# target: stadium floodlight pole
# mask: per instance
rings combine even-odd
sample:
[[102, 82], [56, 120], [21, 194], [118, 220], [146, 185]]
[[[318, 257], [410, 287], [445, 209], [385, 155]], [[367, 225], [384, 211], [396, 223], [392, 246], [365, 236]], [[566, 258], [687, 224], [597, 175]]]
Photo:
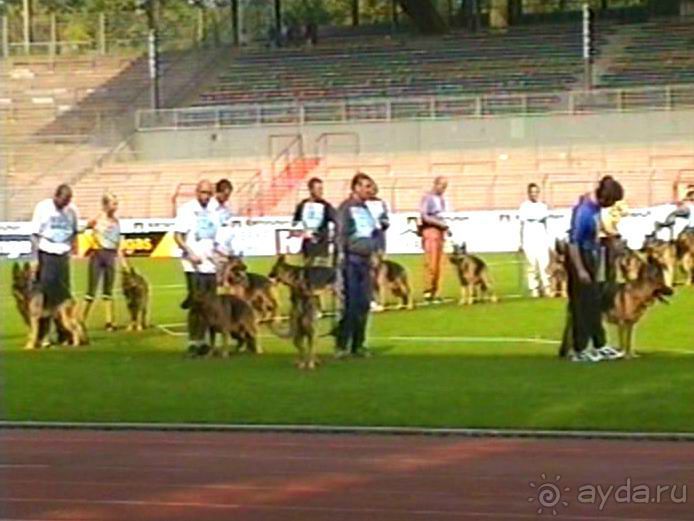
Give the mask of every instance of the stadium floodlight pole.
[[593, 85], [592, 49], [593, 43], [593, 13], [590, 6], [587, 2], [583, 4], [583, 53], [585, 90], [591, 90]]

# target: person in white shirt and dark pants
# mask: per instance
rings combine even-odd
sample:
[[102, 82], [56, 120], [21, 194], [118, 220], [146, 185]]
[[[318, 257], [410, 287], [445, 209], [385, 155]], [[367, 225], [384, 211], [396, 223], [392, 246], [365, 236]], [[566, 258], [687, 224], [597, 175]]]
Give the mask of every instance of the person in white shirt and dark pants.
[[[67, 184], [62, 184], [56, 189], [53, 198], [40, 201], [35, 208], [32, 220], [32, 241], [34, 257], [32, 268], [36, 274], [36, 279], [43, 294], [45, 307], [53, 308], [72, 298], [70, 275], [70, 258], [78, 232], [78, 212], [75, 206], [71, 204], [72, 196], [72, 190]], [[47, 320], [42, 320], [41, 328], [48, 327]]]
[[526, 257], [528, 265], [527, 270], [528, 287], [532, 297], [544, 296], [548, 294], [549, 286], [549, 275], [547, 271], [550, 262], [549, 243], [547, 228], [547, 221], [549, 214], [548, 206], [540, 201], [540, 188], [536, 183], [530, 183], [527, 189], [528, 199], [522, 203], [519, 209], [519, 216], [521, 228], [521, 247]]
[[[206, 180], [198, 182], [196, 189], [196, 198], [186, 203], [178, 209], [174, 230], [176, 243], [182, 251], [182, 264], [186, 277], [188, 296], [182, 304], [182, 309], [189, 309], [192, 295], [215, 295], [217, 286], [215, 255], [215, 242], [220, 225], [217, 204], [212, 200], [213, 192], [212, 184]], [[205, 338], [190, 338], [189, 351], [198, 352], [205, 343]]]

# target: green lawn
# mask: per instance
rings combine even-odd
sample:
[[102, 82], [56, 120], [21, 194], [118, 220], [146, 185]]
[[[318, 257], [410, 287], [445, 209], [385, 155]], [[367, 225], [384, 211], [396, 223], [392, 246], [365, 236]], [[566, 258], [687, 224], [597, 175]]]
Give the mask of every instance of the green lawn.
[[[292, 366], [293, 348], [265, 331], [262, 342], [267, 354], [257, 357], [245, 355], [226, 360], [184, 360], [185, 337], [172, 336], [154, 328], [142, 334], [122, 332], [109, 334], [99, 330], [100, 308], [94, 310], [91, 347], [23, 352], [25, 332], [8, 291], [10, 263], [0, 264], [2, 341], [0, 413], [10, 420], [255, 423], [620, 430], [629, 431], [694, 431], [694, 319], [694, 289], [679, 289], [670, 306], [659, 305], [651, 310], [637, 331], [637, 344], [644, 355], [640, 360], [586, 365], [557, 360], [555, 341], [561, 333], [565, 304], [559, 300], [532, 301], [504, 296], [521, 294], [519, 268], [513, 255], [488, 255], [501, 297], [501, 303], [460, 308], [453, 304], [375, 315], [370, 328], [370, 345], [378, 355], [372, 359], [328, 363], [315, 373], [300, 372]], [[185, 321], [178, 305], [183, 295], [182, 278], [177, 262], [166, 260], [135, 260], [154, 287], [154, 321], [158, 324], [175, 324]], [[420, 294], [421, 266], [419, 257], [402, 257], [412, 275], [416, 292]], [[85, 264], [77, 263], [75, 271], [75, 289], [83, 291]], [[452, 297], [458, 295], [452, 273], [446, 271], [446, 293]], [[268, 272], [269, 259], [249, 262], [256, 271]], [[327, 355], [332, 351], [328, 339], [321, 340], [321, 351]]]

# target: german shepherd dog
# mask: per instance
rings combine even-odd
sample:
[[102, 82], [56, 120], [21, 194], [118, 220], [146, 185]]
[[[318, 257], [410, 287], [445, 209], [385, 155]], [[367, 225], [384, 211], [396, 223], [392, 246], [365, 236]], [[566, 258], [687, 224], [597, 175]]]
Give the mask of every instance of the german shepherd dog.
[[663, 268], [663, 275], [667, 286], [672, 288], [674, 283], [674, 279], [677, 262], [677, 249], [675, 243], [659, 239], [649, 235], [645, 242], [642, 250], [648, 258], [653, 260]]
[[[192, 295], [189, 309], [188, 324], [190, 332], [196, 336], [204, 339], [205, 334], [210, 333], [210, 345], [198, 350], [194, 356], [204, 356], [211, 353], [217, 356], [228, 357], [230, 353], [229, 346], [229, 336], [237, 341], [236, 352], [244, 350], [257, 354], [263, 353], [258, 341], [258, 330], [255, 313], [249, 303], [243, 299], [234, 295], [213, 295], [198, 293]], [[222, 334], [223, 350], [218, 350], [215, 345], [216, 334]]]
[[299, 354], [297, 365], [299, 369], [313, 370], [320, 364], [316, 355], [314, 346], [316, 331], [315, 326], [319, 311], [316, 298], [307, 282], [302, 280], [296, 286], [291, 287], [291, 307], [289, 321], [292, 341]]
[[335, 269], [331, 267], [319, 266], [298, 266], [292, 265], [287, 262], [286, 256], [282, 254], [278, 256], [276, 261], [268, 276], [272, 280], [278, 281], [292, 288], [302, 284], [306, 285], [309, 291], [315, 295], [320, 294], [328, 290], [335, 291], [335, 285], [337, 278], [337, 273]]
[[618, 270], [621, 275], [624, 282], [629, 282], [638, 280], [638, 279], [645, 262], [644, 258], [637, 252], [628, 248], [617, 260], [617, 264]]
[[667, 285], [663, 268], [660, 263], [651, 258], [642, 265], [637, 280], [618, 285], [616, 290], [606, 298], [604, 314], [608, 322], [616, 325], [618, 329], [619, 345], [627, 358], [632, 358], [636, 356], [633, 344], [633, 337], [634, 327], [649, 307], [658, 301], [666, 302], [665, 297], [673, 294], [672, 288]]
[[386, 300], [386, 290], [388, 290], [395, 296], [402, 300], [397, 309], [413, 309], [414, 305], [411, 288], [408, 279], [407, 272], [403, 266], [396, 262], [385, 259], [383, 253], [377, 253], [372, 258], [372, 272], [374, 293], [377, 297], [377, 301], [380, 306], [385, 306]]
[[497, 302], [498, 299], [493, 291], [493, 286], [487, 265], [483, 260], [476, 256], [468, 254], [466, 248], [466, 243], [459, 246], [454, 246], [453, 252], [449, 257], [450, 262], [454, 265], [460, 284], [460, 294], [459, 305], [472, 305], [476, 298], [481, 302], [485, 297], [491, 302]]
[[121, 271], [121, 282], [122, 290], [130, 317], [129, 331], [141, 331], [149, 326], [150, 287], [145, 278], [132, 267], [123, 267]]
[[23, 267], [14, 262], [13, 269], [13, 280], [12, 289], [18, 311], [29, 328], [29, 333], [25, 348], [33, 349], [49, 345], [46, 337], [49, 329], [50, 319], [55, 322], [60, 342], [75, 347], [82, 345], [87, 345], [89, 341], [86, 329], [80, 318], [77, 304], [74, 299], [69, 299], [52, 308], [46, 308], [44, 296], [36, 284], [33, 271], [29, 263], [25, 263]]
[[688, 287], [694, 283], [694, 229], [688, 228], [679, 234], [676, 240], [676, 254], [681, 267], [685, 274], [685, 283]]
[[271, 279], [260, 274], [248, 272], [245, 264], [240, 257], [231, 256], [225, 263], [219, 272], [220, 276], [220, 285], [230, 293], [244, 299], [249, 302], [258, 315], [260, 321], [270, 321], [275, 320], [279, 306], [275, 286]]
[[550, 250], [550, 262], [547, 268], [547, 273], [550, 279], [550, 284], [549, 291], [551, 296], [558, 298], [563, 297], [567, 297], [568, 291], [568, 275], [566, 267], [568, 246], [566, 242], [561, 240], [557, 240], [554, 249]]

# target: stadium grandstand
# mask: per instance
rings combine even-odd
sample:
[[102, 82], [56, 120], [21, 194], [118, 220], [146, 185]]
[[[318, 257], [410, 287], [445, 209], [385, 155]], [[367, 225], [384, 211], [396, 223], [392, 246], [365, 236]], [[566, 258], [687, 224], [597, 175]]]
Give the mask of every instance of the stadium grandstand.
[[0, 99], [3, 220], [26, 220], [34, 204], [61, 182], [73, 183], [81, 210], [93, 214], [105, 189], [121, 194], [124, 217], [169, 217], [199, 178], [231, 177], [235, 185], [235, 208], [244, 215], [281, 215], [290, 213], [310, 176], [324, 177], [328, 197], [340, 199], [356, 170], [368, 171], [380, 182], [382, 194], [396, 211], [413, 210], [432, 176], [446, 173], [451, 179], [451, 201], [457, 210], [516, 208], [527, 181], [541, 182], [551, 206], [566, 207], [574, 201], [576, 192], [606, 173], [620, 174], [634, 207], [669, 202], [694, 176], [694, 20], [691, 1], [595, 1], [585, 26], [583, 2], [485, 1], [474, 2], [240, 1], [222, 2], [139, 2], [136, 12], [94, 12], [86, 0], [82, 10], [50, 11], [33, 1], [34, 13], [22, 12], [22, 2], [2, 1]]

